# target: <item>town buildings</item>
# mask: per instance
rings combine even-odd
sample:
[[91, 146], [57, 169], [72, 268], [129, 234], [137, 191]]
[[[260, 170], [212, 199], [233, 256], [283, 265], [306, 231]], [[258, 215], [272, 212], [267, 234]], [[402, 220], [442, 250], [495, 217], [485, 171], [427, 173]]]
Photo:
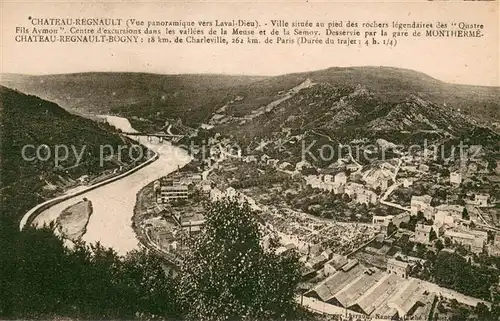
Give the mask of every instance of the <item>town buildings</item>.
[[365, 188], [362, 184], [350, 182], [346, 184], [345, 189], [345, 193], [351, 197], [355, 202], [365, 204], [375, 204], [377, 201], [377, 194], [374, 192]]
[[459, 171], [455, 171], [450, 173], [450, 183], [453, 185], [460, 185], [462, 182], [462, 175]]
[[332, 251], [328, 249], [324, 251], [320, 254], [311, 258], [311, 259], [306, 262], [306, 267], [314, 269], [318, 269], [322, 267], [332, 256]]
[[423, 213], [425, 218], [432, 219], [434, 212], [434, 210], [431, 205], [432, 197], [429, 195], [423, 195], [421, 196], [412, 196], [411, 201], [410, 207], [412, 216], [413, 215], [417, 215], [419, 211]]
[[353, 200], [357, 202], [357, 203], [369, 205], [367, 204], [375, 204], [377, 201], [377, 195], [372, 191], [367, 190], [363, 190], [354, 194]]
[[364, 175], [364, 179], [366, 183], [366, 186], [374, 190], [378, 189], [379, 188], [382, 190], [386, 190], [388, 187], [393, 175], [392, 174], [390, 170], [384, 169], [373, 169], [369, 171]]
[[391, 223], [394, 216], [393, 215], [381, 216], [374, 215], [372, 218], [372, 224], [375, 225], [376, 225], [382, 228], [387, 228], [390, 222]]
[[414, 235], [415, 242], [422, 244], [429, 244], [430, 242], [430, 235], [432, 228], [432, 226], [420, 224], [417, 224], [415, 230], [415, 237]]
[[[500, 233], [496, 233], [494, 237], [493, 242], [488, 248], [488, 254], [492, 256], [500, 256]], [[500, 283], [499, 284], [500, 286]]]
[[377, 319], [402, 319], [412, 316], [420, 309], [432, 305], [433, 299], [428, 299], [434, 295], [428, 291], [422, 281], [408, 277], [408, 264], [400, 261], [391, 260], [387, 272], [375, 267], [366, 267], [354, 261], [350, 264], [346, 264], [341, 268], [336, 270], [323, 281], [304, 295], [324, 302], [333, 305]]
[[346, 165], [346, 170], [352, 173], [352, 172], [356, 172], [359, 168], [358, 165], [354, 164], [355, 163], [351, 163]]
[[448, 230], [444, 232], [444, 236], [450, 238], [451, 241], [457, 244], [460, 244], [464, 246], [474, 253], [478, 254], [482, 252], [487, 241], [487, 232], [476, 230]]
[[407, 188], [413, 185], [413, 180], [406, 178], [403, 181], [403, 187], [406, 188]]
[[424, 172], [428, 172], [430, 168], [429, 167], [428, 165], [424, 164], [420, 164], [418, 168], [418, 170]]
[[[176, 200], [183, 199], [187, 199], [189, 196], [189, 190], [187, 182], [183, 179], [163, 179], [153, 182], [153, 189], [156, 196], [156, 202], [160, 204], [167, 203]], [[199, 176], [200, 182], [201, 180], [201, 176]], [[197, 180], [198, 176], [194, 179]]]
[[342, 267], [348, 263], [348, 261], [347, 257], [339, 254], [334, 253], [328, 262], [325, 263], [324, 268], [324, 274], [328, 276], [333, 274], [338, 271], [340, 271]]
[[488, 194], [475, 194], [474, 203], [479, 207], [486, 207], [488, 206], [488, 202], [490, 195]]
[[462, 219], [462, 217], [464, 210], [464, 206], [458, 205], [442, 204], [436, 207], [435, 206], [436, 213], [435, 215], [439, 214], [443, 214], [448, 216], [452, 216], [453, 218], [457, 220]]
[[455, 218], [451, 215], [450, 215], [446, 212], [442, 211], [438, 211], [435, 215], [434, 219], [434, 223], [435, 225], [440, 227], [443, 226], [451, 227], [455, 227]]
[[160, 203], [166, 203], [174, 200], [183, 199], [187, 199], [189, 194], [188, 187], [185, 185], [173, 185], [171, 186], [162, 186], [159, 194], [157, 197], [157, 202]]
[[392, 258], [388, 260], [387, 265], [387, 272], [390, 273], [395, 274], [403, 278], [407, 278], [408, 275], [410, 271], [410, 266], [408, 263], [397, 260], [397, 259]]
[[402, 222], [408, 223], [410, 220], [410, 213], [406, 212], [404, 212], [397, 215], [376, 216], [373, 216], [372, 220], [372, 224], [379, 226], [381, 230], [386, 230], [388, 225], [392, 223], [397, 227], [399, 227]]

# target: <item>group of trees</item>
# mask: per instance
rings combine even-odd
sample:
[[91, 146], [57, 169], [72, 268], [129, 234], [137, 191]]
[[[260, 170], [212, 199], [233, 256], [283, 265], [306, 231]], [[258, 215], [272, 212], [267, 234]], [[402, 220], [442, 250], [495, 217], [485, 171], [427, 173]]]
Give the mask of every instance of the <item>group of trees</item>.
[[456, 290], [464, 294], [484, 299], [492, 302], [492, 307], [489, 308], [481, 302], [472, 310], [459, 304], [454, 298], [446, 308], [441, 300], [436, 307], [436, 313], [446, 313], [447, 317], [451, 316], [450, 320], [464, 321], [467, 320], [498, 320], [500, 317], [500, 295], [491, 297], [490, 286], [497, 277], [495, 273], [490, 270], [478, 267], [473, 265], [464, 258], [458, 254], [441, 252], [437, 255], [426, 255], [427, 260], [423, 263], [417, 262], [410, 272], [413, 277], [434, 282], [442, 286]]
[[249, 177], [241, 178], [231, 183], [230, 186], [236, 189], [242, 189], [254, 187], [259, 186], [263, 186], [270, 187], [274, 184], [283, 182], [285, 180], [290, 181], [291, 179], [287, 176], [283, 176], [285, 175], [275, 172], [269, 172], [264, 175]]
[[241, 205], [229, 199], [208, 205], [206, 217], [206, 233], [193, 240], [179, 275], [173, 278], [161, 257], [143, 249], [131, 252], [126, 257], [119, 257], [113, 250], [97, 245], [76, 244], [71, 250], [65, 247], [62, 240], [54, 235], [50, 227], [39, 229], [30, 228], [22, 232], [10, 231], [0, 228], [3, 237], [9, 237], [10, 243], [3, 239], [0, 249], [0, 317], [15, 318], [50, 318], [62, 316], [86, 319], [108, 319], [165, 318], [197, 320], [258, 319], [296, 319], [301, 311], [295, 302], [295, 292], [300, 277], [298, 257], [294, 254], [277, 256], [273, 248], [266, 250], [261, 244], [261, 233], [256, 217], [247, 205]]
[[433, 220], [431, 219], [426, 219], [424, 216], [423, 212], [419, 211], [418, 210], [417, 215], [413, 215], [411, 216], [409, 221], [407, 222], [401, 222], [400, 227], [399, 225], [400, 228], [409, 230], [414, 232], [417, 224], [432, 225], [433, 225]]
[[339, 221], [366, 222], [371, 222], [372, 217], [376, 210], [372, 204], [356, 203], [352, 201], [351, 197], [347, 194], [335, 194], [334, 191], [325, 191], [308, 185], [295, 194], [291, 193], [286, 194], [285, 201], [294, 208], [315, 216], [331, 219], [335, 219]]
[[180, 316], [175, 304], [175, 281], [164, 272], [162, 260], [158, 257], [143, 250], [132, 252], [124, 258], [118, 257], [116, 253], [99, 245], [88, 246], [84, 244], [76, 244], [72, 250], [67, 249], [60, 238], [54, 236], [50, 227], [38, 230], [32, 228], [11, 235], [15, 240], [2, 255], [2, 270], [0, 276], [2, 287], [0, 302], [0, 316], [19, 318], [51, 318], [57, 316], [66, 316], [80, 318], [135, 318], [138, 314], [157, 315], [175, 317]]
[[497, 283], [498, 279], [498, 272], [484, 267], [479, 267], [474, 265], [463, 257], [455, 253], [440, 252], [435, 261], [432, 272], [435, 280], [438, 284], [458, 291], [471, 296], [490, 300], [490, 286]]
[[187, 307], [186, 314], [189, 320], [233, 320], [243, 318], [253, 320], [293, 319], [298, 317], [299, 310], [294, 300], [295, 291], [300, 279], [300, 267], [297, 255], [291, 253], [287, 255], [276, 255], [274, 245], [267, 249], [261, 246], [261, 231], [257, 220], [246, 203], [241, 206], [233, 201], [224, 201], [210, 205], [206, 217], [205, 233], [193, 240], [180, 273], [179, 290], [182, 305]]

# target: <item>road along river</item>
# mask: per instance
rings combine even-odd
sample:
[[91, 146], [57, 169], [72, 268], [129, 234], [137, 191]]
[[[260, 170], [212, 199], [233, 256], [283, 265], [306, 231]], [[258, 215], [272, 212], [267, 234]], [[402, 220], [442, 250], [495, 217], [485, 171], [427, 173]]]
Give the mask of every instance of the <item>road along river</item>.
[[[156, 152], [159, 156], [157, 160], [133, 173], [118, 180], [58, 203], [40, 213], [33, 221], [34, 226], [41, 226], [55, 220], [60, 214], [62, 210], [86, 198], [92, 202], [93, 212], [87, 226], [87, 231], [82, 238], [85, 242], [94, 243], [98, 241], [104, 246], [113, 248], [118, 254], [123, 255], [138, 247], [139, 242], [131, 226], [134, 207], [136, 200], [136, 195], [142, 187], [151, 182], [174, 171], [188, 163], [191, 159], [187, 152], [166, 142], [161, 143], [157, 140], [150, 142], [143, 136], [133, 136], [139, 142]], [[114, 116], [108, 119], [109, 123], [125, 131], [131, 128], [130, 124], [127, 119]]]

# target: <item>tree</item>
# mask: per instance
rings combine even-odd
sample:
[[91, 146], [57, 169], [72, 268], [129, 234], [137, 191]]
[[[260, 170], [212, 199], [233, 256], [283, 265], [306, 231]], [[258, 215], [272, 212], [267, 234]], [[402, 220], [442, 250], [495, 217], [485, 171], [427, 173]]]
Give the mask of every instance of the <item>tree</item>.
[[489, 320], [493, 320], [492, 317], [491, 313], [489, 309], [484, 303], [480, 302], [475, 306], [474, 312], [476, 313], [478, 321], [479, 320], [485, 320], [483, 321]]
[[420, 258], [424, 258], [424, 256], [426, 252], [426, 246], [420, 243], [417, 243], [416, 246], [416, 253], [415, 255]]
[[437, 237], [436, 233], [432, 227], [429, 235], [429, 237], [430, 241], [434, 241]]
[[225, 199], [209, 204], [206, 215], [205, 233], [191, 241], [189, 254], [185, 258], [181, 273], [179, 294], [188, 319], [199, 320], [277, 319], [296, 318], [299, 310], [294, 300], [296, 288], [300, 280], [300, 267], [296, 253], [277, 255], [273, 246], [267, 250], [261, 246], [261, 232], [255, 215], [247, 204], [242, 205], [232, 199]]
[[458, 310], [455, 311], [450, 319], [452, 321], [466, 321], [468, 318], [470, 314], [470, 313], [467, 309], [463, 307], [459, 307]]
[[445, 247], [449, 248], [450, 246], [451, 248], [452, 243], [451, 239], [449, 237], [445, 237], [444, 239], [444, 243]]
[[470, 218], [467, 208], [464, 207], [463, 211], [462, 212], [462, 219], [467, 220], [471, 219]]
[[435, 246], [438, 251], [438, 252], [442, 250], [444, 247], [443, 242], [439, 239], [435, 242]]
[[444, 301], [440, 300], [437, 306], [437, 310], [441, 313], [445, 313], [446, 312], [446, 308], [444, 307], [443, 302]]
[[436, 256], [437, 257], [435, 252], [431, 250], [428, 250], [425, 255], [425, 259], [429, 261], [433, 262], [436, 260]]
[[496, 301], [494, 301], [491, 308], [491, 316], [492, 316], [491, 320], [499, 319], [500, 317], [500, 302]]

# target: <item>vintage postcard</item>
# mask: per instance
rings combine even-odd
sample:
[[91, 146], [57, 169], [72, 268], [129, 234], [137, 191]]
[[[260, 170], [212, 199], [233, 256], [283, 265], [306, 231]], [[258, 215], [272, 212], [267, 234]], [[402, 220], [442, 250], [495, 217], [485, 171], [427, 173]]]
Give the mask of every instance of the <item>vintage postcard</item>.
[[0, 319], [81, 320], [500, 320], [500, 47], [499, 2], [439, 1], [226, 2], [0, 1]]

